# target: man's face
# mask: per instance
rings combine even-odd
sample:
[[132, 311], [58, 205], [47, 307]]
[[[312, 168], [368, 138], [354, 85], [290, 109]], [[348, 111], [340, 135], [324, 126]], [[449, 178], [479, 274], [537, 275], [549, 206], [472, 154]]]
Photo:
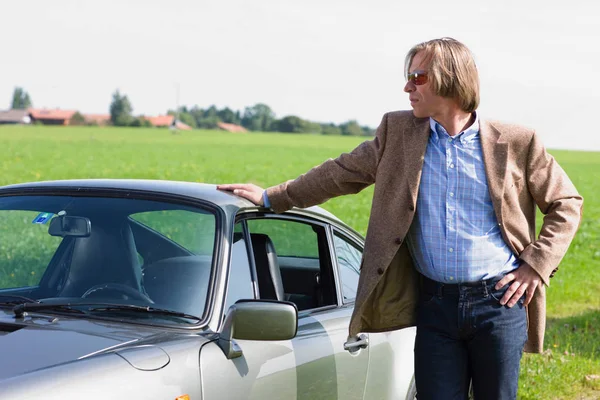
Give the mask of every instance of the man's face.
[[[404, 91], [409, 94], [409, 98], [415, 117], [420, 118], [432, 117], [434, 118], [442, 112], [446, 108], [446, 104], [448, 100], [433, 93], [431, 86], [431, 80], [429, 75], [426, 84], [417, 85], [413, 82], [409, 80], [404, 87]], [[429, 62], [426, 60], [423, 52], [417, 52], [413, 58], [409, 70], [409, 74], [418, 71], [427, 73], [429, 69]]]

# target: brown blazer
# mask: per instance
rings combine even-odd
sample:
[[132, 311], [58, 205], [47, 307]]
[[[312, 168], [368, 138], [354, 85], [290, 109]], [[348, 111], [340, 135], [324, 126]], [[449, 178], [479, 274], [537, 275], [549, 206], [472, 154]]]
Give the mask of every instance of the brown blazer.
[[[333, 197], [358, 192], [370, 185], [376, 184], [368, 227], [354, 312], [350, 324], [349, 333], [389, 331], [415, 325], [415, 307], [418, 296], [418, 278], [404, 240], [413, 220], [424, 158], [430, 130], [428, 118], [416, 119], [410, 111], [399, 111], [385, 114], [374, 139], [361, 144], [351, 152], [326, 161], [297, 178], [266, 190], [274, 212], [282, 212], [295, 206], [302, 208], [322, 203]], [[546, 286], [566, 251], [581, 221], [583, 200], [572, 183], [553, 157], [549, 155], [533, 130], [503, 123], [480, 121], [480, 131], [486, 174], [493, 205], [504, 239], [518, 258], [528, 263], [537, 271]], [[527, 309], [528, 321], [528, 339], [524, 351], [542, 352], [545, 326], [545, 286], [540, 285]], [[546, 215], [537, 241], [535, 224], [536, 206]]]

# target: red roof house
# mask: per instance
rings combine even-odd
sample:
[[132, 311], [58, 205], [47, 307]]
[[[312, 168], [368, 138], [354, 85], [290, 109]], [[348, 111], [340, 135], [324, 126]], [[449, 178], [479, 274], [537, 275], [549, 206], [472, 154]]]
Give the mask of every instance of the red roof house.
[[152, 117], [143, 117], [147, 120], [155, 127], [168, 127], [172, 125], [173, 124], [174, 116], [170, 115], [158, 115], [160, 116]]
[[28, 111], [31, 118], [32, 122], [40, 122], [46, 125], [68, 125], [70, 120], [76, 112], [75, 110], [46, 109], [38, 109], [30, 108]]
[[[150, 117], [143, 117], [147, 120], [155, 127], [172, 127], [174, 120], [174, 116], [170, 115], [160, 115], [162, 116]], [[175, 128], [181, 130], [190, 130], [193, 128], [188, 125], [178, 120], [175, 125]]]

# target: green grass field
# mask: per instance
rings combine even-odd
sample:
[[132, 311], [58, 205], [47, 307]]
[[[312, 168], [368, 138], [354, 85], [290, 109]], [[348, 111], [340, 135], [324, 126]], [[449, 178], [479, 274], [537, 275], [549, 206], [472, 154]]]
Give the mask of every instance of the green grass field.
[[[192, 131], [174, 135], [166, 130], [151, 129], [50, 127], [18, 127], [0, 126], [0, 141], [3, 145], [0, 155], [0, 185], [30, 181], [78, 178], [133, 178], [193, 181], [211, 183], [252, 182], [262, 186], [273, 185], [295, 177], [328, 158], [334, 157], [355, 147], [363, 138], [270, 134], [233, 134], [210, 131]], [[600, 198], [600, 153], [586, 152], [551, 151], [569, 175], [585, 199], [584, 218], [579, 231], [548, 291], [548, 323], [544, 355], [525, 355], [522, 362], [519, 399], [600, 399], [600, 327]], [[330, 200], [323, 206], [364, 234], [366, 230], [373, 190], [369, 188], [359, 194]]]

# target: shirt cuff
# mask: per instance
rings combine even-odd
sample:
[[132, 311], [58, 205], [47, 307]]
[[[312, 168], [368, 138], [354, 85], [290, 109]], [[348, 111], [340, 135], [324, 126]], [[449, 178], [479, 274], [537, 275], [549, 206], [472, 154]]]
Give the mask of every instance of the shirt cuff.
[[263, 206], [267, 208], [270, 208], [271, 206], [270, 202], [268, 198], [267, 192], [265, 189], [263, 192], [262, 198], [263, 196]]

